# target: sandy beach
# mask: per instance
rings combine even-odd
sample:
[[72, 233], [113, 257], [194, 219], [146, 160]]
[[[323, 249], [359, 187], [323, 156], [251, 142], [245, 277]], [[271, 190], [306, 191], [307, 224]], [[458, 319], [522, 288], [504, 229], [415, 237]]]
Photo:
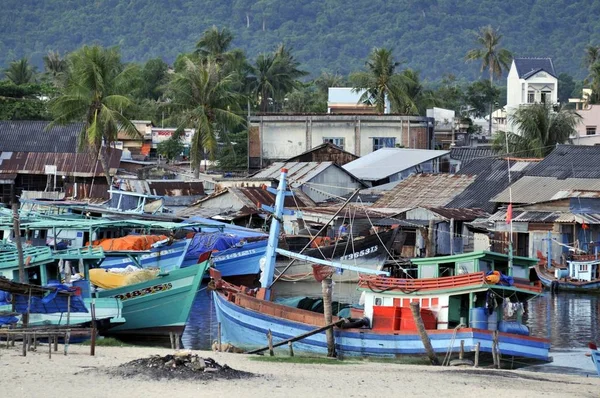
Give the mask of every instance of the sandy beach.
[[235, 369], [255, 373], [256, 377], [239, 380], [184, 381], [178, 380], [151, 380], [140, 377], [123, 378], [106, 374], [104, 370], [132, 360], [157, 354], [164, 355], [174, 352], [168, 349], [136, 347], [97, 347], [96, 357], [89, 356], [89, 347], [72, 345], [68, 356], [62, 355], [61, 349], [48, 360], [47, 346], [43, 345], [25, 357], [20, 356], [20, 347], [0, 348], [0, 392], [6, 397], [108, 397], [112, 396], [133, 397], [197, 396], [284, 397], [374, 397], [385, 395], [419, 397], [526, 397], [536, 396], [559, 397], [598, 397], [600, 393], [600, 378], [501, 370], [445, 368], [372, 362], [353, 362], [346, 364], [314, 364], [276, 363], [252, 360], [247, 355], [196, 351], [199, 355], [212, 358]]

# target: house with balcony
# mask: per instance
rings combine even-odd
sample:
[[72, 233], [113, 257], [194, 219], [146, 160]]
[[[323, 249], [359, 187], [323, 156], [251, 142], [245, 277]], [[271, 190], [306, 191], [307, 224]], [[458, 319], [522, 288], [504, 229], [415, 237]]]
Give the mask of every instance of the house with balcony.
[[514, 58], [507, 79], [507, 101], [506, 110], [508, 122], [507, 127], [508, 130], [518, 134], [517, 128], [510, 121], [511, 116], [522, 106], [537, 103], [547, 103], [554, 104], [558, 102], [558, 83], [557, 74], [554, 68], [553, 61], [549, 58]]

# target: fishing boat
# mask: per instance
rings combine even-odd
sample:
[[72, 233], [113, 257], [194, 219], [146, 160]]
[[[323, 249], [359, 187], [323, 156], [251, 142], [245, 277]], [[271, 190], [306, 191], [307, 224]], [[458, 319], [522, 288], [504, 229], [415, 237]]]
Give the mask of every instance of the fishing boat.
[[574, 255], [573, 253], [566, 262], [566, 266], [561, 266], [550, 259], [549, 261], [539, 253], [540, 261], [534, 268], [538, 278], [543, 285], [553, 292], [559, 291], [584, 292], [600, 292], [600, 259], [597, 254], [590, 255], [584, 254]]
[[[89, 283], [86, 277], [89, 263], [98, 261], [104, 257], [102, 250], [97, 248], [89, 249], [72, 249], [54, 252], [48, 247], [24, 247], [23, 252], [26, 278], [26, 282], [39, 286], [55, 286], [60, 284], [61, 274], [59, 270], [61, 261], [72, 261], [82, 268], [84, 278], [73, 282], [73, 286], [79, 289], [79, 294], [88, 310], [74, 313], [67, 317], [65, 311], [60, 311], [44, 313], [31, 313], [28, 322], [29, 326], [41, 326], [88, 325], [92, 322], [92, 316], [90, 311], [92, 300], [95, 304], [95, 315], [100, 333], [125, 322], [122, 311], [123, 307], [121, 301], [113, 298], [101, 298], [93, 299], [89, 294], [89, 288], [85, 288]], [[10, 280], [19, 280], [19, 263], [16, 249], [0, 253], [0, 277], [4, 277]], [[12, 308], [11, 304], [5, 304], [4, 306], [0, 305], [0, 311], [8, 311]]]
[[[328, 245], [309, 249], [301, 252], [309, 257], [314, 258], [326, 259], [339, 263], [351, 265], [365, 269], [377, 270], [381, 270], [386, 261], [389, 257], [390, 250], [399, 229], [395, 228], [387, 231], [353, 239], [342, 239], [332, 242]], [[280, 263], [275, 266], [278, 273], [286, 272], [280, 279], [282, 282], [289, 281], [293, 282], [310, 276], [313, 272], [312, 262], [307, 261], [295, 261], [289, 268], [286, 263]], [[336, 282], [358, 282], [358, 273], [343, 273], [336, 275]], [[302, 248], [293, 247], [289, 250], [295, 252], [300, 252]]]
[[[162, 270], [151, 277], [139, 282], [94, 292], [93, 297], [119, 299], [123, 306], [123, 316], [127, 319], [126, 323], [110, 329], [106, 335], [126, 336], [131, 335], [160, 336], [167, 336], [171, 333], [182, 334], [198, 289], [205, 273], [210, 265], [210, 253], [208, 252], [199, 258], [196, 265], [184, 268], [173, 269], [169, 271]], [[102, 285], [111, 275], [106, 270], [100, 268], [90, 270], [90, 280], [95, 285]]]
[[[274, 344], [303, 335], [307, 336], [294, 343], [294, 351], [317, 354], [329, 353], [325, 329], [337, 325], [333, 330], [337, 355], [395, 357], [405, 354], [421, 354], [426, 352], [423, 341], [407, 311], [411, 302], [420, 302], [422, 316], [433, 350], [438, 353], [458, 351], [462, 343], [467, 352], [474, 351], [478, 345], [482, 353], [490, 353], [497, 348], [505, 355], [541, 361], [549, 361], [550, 340], [530, 336], [527, 328], [519, 322], [523, 307], [510, 299], [520, 302], [541, 293], [541, 287], [532, 285], [526, 278], [529, 266], [537, 260], [517, 257], [513, 258], [495, 253], [486, 252], [419, 260], [419, 278], [412, 279], [392, 278], [384, 271], [367, 269], [307, 256], [276, 248], [285, 193], [287, 171], [283, 168], [277, 193], [264, 270], [261, 276], [261, 289], [255, 290], [233, 286], [221, 280], [217, 272], [213, 272], [216, 289], [213, 293], [218, 321], [221, 325], [222, 341], [247, 350], [265, 346], [266, 334], [270, 331]], [[360, 312], [361, 320], [344, 322], [333, 316], [329, 325], [323, 316], [312, 312], [275, 303], [270, 300], [276, 253], [322, 265], [315, 275], [326, 278], [337, 268], [360, 273], [359, 289], [364, 292], [364, 307]], [[518, 316], [514, 321], [507, 317], [509, 310]]]

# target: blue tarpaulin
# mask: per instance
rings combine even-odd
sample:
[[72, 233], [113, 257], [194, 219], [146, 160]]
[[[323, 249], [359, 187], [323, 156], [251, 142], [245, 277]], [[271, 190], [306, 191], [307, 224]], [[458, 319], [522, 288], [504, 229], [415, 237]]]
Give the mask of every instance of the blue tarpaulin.
[[186, 260], [193, 259], [197, 259], [203, 253], [214, 250], [221, 251], [237, 246], [241, 247], [245, 238], [243, 237], [227, 233], [216, 233], [196, 233], [192, 239], [188, 248], [185, 258]]
[[[21, 313], [26, 313], [29, 305], [29, 313], [53, 313], [68, 312], [68, 295], [57, 294], [59, 290], [68, 290], [68, 287], [62, 285], [58, 285], [56, 290], [51, 292], [42, 298], [38, 297], [30, 297], [26, 295], [14, 295], [15, 305], [15, 311]], [[72, 312], [89, 313], [81, 296], [72, 295], [70, 303], [70, 311]]]

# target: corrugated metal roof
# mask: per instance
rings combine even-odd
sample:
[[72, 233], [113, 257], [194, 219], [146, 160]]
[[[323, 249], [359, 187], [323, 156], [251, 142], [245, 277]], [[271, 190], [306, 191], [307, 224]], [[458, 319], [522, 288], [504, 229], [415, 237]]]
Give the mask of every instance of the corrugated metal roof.
[[[560, 179], [553, 177], [524, 176], [511, 186], [512, 192], [512, 202], [524, 204], [531, 203], [537, 203], [564, 198], [564, 191], [572, 191], [576, 196], [578, 190], [585, 191], [600, 191], [600, 179], [574, 178]], [[510, 199], [508, 187], [499, 194], [490, 200], [501, 203], [508, 203]]]
[[476, 219], [480, 217], [484, 217], [490, 215], [485, 211], [481, 209], [457, 208], [459, 209], [436, 207], [438, 208], [430, 207], [427, 209], [447, 219], [454, 219], [457, 221], [471, 221]]
[[392, 190], [385, 193], [384, 197], [376, 202], [373, 207], [401, 208], [428, 207], [441, 207], [446, 205], [455, 197], [462, 192], [475, 180], [475, 176], [461, 175], [437, 174], [416, 174], [402, 181]]
[[284, 168], [288, 169], [288, 178], [291, 183], [302, 184], [309, 181], [329, 167], [333, 166], [335, 167], [333, 162], [275, 162], [269, 167], [251, 176], [250, 179], [263, 179], [261, 180], [273, 179], [278, 180], [281, 174], [281, 169]]
[[455, 147], [450, 149], [450, 157], [457, 160], [461, 161], [461, 168], [467, 163], [475, 159], [487, 158], [488, 159], [494, 159], [492, 158], [498, 154], [490, 147]]
[[[572, 214], [574, 213], [563, 211], [535, 211], [513, 210], [513, 222], [551, 223], [577, 223], [581, 224], [585, 221], [586, 224], [600, 224], [600, 214], [594, 213]], [[500, 210], [493, 215], [487, 220], [495, 222], [500, 221], [502, 222], [506, 220], [506, 210]]]
[[[227, 189], [239, 198], [246, 202], [249, 207], [253, 206], [259, 208], [262, 204], [272, 206], [275, 202], [275, 195], [264, 189], [256, 187], [232, 187]], [[284, 206], [290, 208], [314, 206], [315, 204], [309, 197], [300, 190], [293, 189], [294, 196], [286, 196], [284, 200]]]
[[530, 176], [566, 178], [600, 178], [600, 162], [597, 160], [600, 159], [600, 146], [559, 145], [548, 155], [534, 167], [527, 171], [526, 175]]
[[[62, 175], [83, 177], [102, 176], [104, 175], [102, 166], [95, 155], [90, 153], [52, 153], [30, 152], [0, 152], [0, 172], [8, 174], [46, 174], [45, 165], [55, 165], [57, 169], [57, 175]], [[110, 174], [114, 174], [119, 167], [121, 155], [121, 150], [113, 149], [107, 152]]]
[[147, 180], [150, 194], [162, 196], [201, 196], [205, 194], [203, 184], [201, 181], [164, 180]]
[[[348, 205], [345, 210], [340, 213], [339, 217], [347, 217], [350, 213], [353, 219], [365, 219], [369, 218], [374, 219], [388, 217], [391, 215], [395, 215], [407, 209], [388, 209], [368, 207], [360, 206]], [[327, 207], [309, 207], [301, 209], [302, 212], [306, 214], [315, 214], [332, 216], [339, 210], [339, 206], [329, 206]]]
[[0, 151], [25, 152], [42, 152], [73, 153], [77, 153], [77, 139], [84, 126], [84, 123], [73, 123], [65, 125], [57, 125], [48, 131], [46, 129], [50, 122], [46, 121], [0, 121]]
[[[476, 159], [469, 162], [456, 174], [463, 174], [468, 175], [477, 174], [475, 181], [466, 188], [463, 192], [459, 194], [445, 206], [452, 208], [480, 208], [492, 214], [496, 209], [497, 204], [489, 200], [509, 186], [508, 169], [508, 160], [488, 158], [486, 159]], [[518, 181], [526, 171], [535, 165], [536, 163], [516, 161], [510, 161], [511, 167], [511, 182]]]
[[377, 181], [398, 173], [432, 159], [440, 157], [450, 153], [449, 151], [396, 148], [382, 148], [344, 165], [343, 168], [358, 178], [369, 181]]

